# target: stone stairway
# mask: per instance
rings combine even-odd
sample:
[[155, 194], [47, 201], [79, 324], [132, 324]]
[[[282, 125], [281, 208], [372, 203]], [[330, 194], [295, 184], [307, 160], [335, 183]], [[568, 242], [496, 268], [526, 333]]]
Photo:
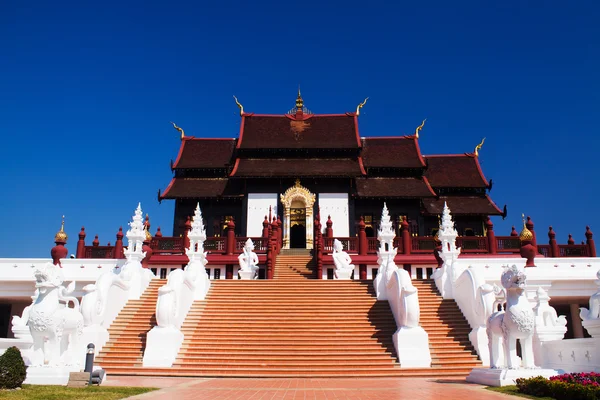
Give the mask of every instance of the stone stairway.
[[[194, 303], [182, 328], [185, 338], [179, 354], [172, 368], [141, 368], [141, 341], [130, 340], [113, 344], [107, 349], [111, 358], [104, 354], [101, 360], [116, 360], [109, 365], [103, 364], [109, 374], [124, 374], [168, 376], [303, 377], [357, 377], [364, 376], [447, 377], [451, 376], [464, 377], [479, 363], [468, 342], [468, 325], [453, 302], [443, 301], [430, 281], [414, 282], [420, 291], [422, 325], [430, 336], [433, 363], [432, 368], [400, 369], [391, 339], [396, 327], [387, 301], [376, 301], [371, 281], [341, 281], [306, 279], [314, 276], [314, 267], [309, 256], [281, 254], [277, 260], [273, 280], [214, 280], [205, 301]], [[126, 362], [118, 362], [125, 348], [135, 346]], [[146, 330], [150, 329], [146, 314]]]
[[467, 321], [454, 300], [444, 300], [438, 291], [433, 280], [413, 280], [413, 285], [418, 289], [420, 309], [420, 324], [428, 334], [433, 368], [445, 369], [449, 367], [468, 372], [474, 367], [481, 366], [481, 362], [478, 358], [475, 351], [470, 342], [468, 335], [471, 329]]
[[153, 279], [139, 300], [129, 300], [109, 328], [109, 340], [95, 359], [95, 363], [100, 365], [108, 371], [124, 367], [141, 367], [146, 341], [146, 335], [149, 330], [156, 325], [155, 312], [159, 288], [167, 283], [167, 279]]

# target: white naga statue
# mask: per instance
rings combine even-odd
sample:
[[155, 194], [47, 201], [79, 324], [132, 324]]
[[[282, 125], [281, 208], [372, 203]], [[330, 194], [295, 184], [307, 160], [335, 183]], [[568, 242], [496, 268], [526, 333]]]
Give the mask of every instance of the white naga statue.
[[[524, 292], [526, 285], [526, 275], [514, 264], [512, 267], [506, 267], [501, 277], [501, 283], [504, 288], [499, 295], [506, 298], [505, 310], [494, 312], [488, 320], [487, 329], [490, 357], [490, 367], [496, 369], [500, 368], [517, 369], [521, 367], [529, 369], [536, 368], [534, 360], [533, 345], [533, 340], [535, 320], [535, 314], [531, 305]], [[516, 339], [520, 340], [522, 359], [522, 367], [519, 363], [516, 351]], [[504, 362], [501, 361], [502, 349]]]
[[[75, 287], [74, 280], [66, 289], [63, 285], [64, 278], [59, 266], [48, 263], [35, 271], [36, 287], [38, 294], [36, 299], [29, 309], [28, 324], [33, 340], [32, 366], [48, 366], [55, 367], [79, 365], [80, 354], [77, 354], [79, 338], [82, 334], [83, 326], [83, 317], [79, 309], [79, 301], [74, 297], [68, 295], [72, 293]], [[73, 308], [69, 308], [69, 303], [73, 303]]]
[[[585, 308], [584, 307], [580, 308], [580, 317], [582, 320], [582, 324], [591, 336], [595, 338], [600, 337], [600, 289], [590, 297], [589, 302], [589, 309]], [[596, 273], [597, 279], [595, 283], [600, 286], [600, 270]]]
[[334, 275], [334, 279], [345, 280], [351, 279], [352, 274], [355, 268], [350, 257], [347, 252], [343, 251], [343, 246], [341, 242], [337, 239], [335, 239], [333, 245], [333, 250], [332, 257], [334, 262], [335, 268]]
[[259, 266], [258, 265], [258, 257], [254, 251], [255, 247], [253, 241], [249, 238], [246, 242], [242, 253], [238, 256], [239, 264], [240, 268], [239, 273], [241, 279], [246, 280], [257, 279], [258, 275]]

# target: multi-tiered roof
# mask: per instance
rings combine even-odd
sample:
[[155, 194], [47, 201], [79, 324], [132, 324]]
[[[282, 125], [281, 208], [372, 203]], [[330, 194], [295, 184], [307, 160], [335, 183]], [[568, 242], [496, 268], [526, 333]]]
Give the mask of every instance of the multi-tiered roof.
[[424, 214], [440, 214], [445, 201], [457, 215], [502, 215], [503, 213], [487, 195], [490, 185], [483, 174], [476, 153], [468, 153], [455, 155], [423, 156], [419, 148], [418, 135], [387, 137], [360, 137], [358, 123], [359, 110], [342, 114], [313, 114], [305, 108], [299, 93], [296, 107], [287, 114], [279, 115], [258, 114], [241, 111], [240, 133], [238, 139], [211, 139], [183, 136], [178, 156], [172, 166], [174, 178], [159, 199], [190, 199], [238, 197], [244, 195], [240, 181], [247, 179], [293, 178], [348, 179], [352, 181], [350, 194], [356, 198], [394, 198], [421, 199]]

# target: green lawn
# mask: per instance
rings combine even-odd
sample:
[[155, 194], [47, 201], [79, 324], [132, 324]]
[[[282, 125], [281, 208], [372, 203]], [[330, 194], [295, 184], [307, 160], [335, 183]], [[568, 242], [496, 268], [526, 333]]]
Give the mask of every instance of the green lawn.
[[510, 385], [512, 386], [494, 387], [487, 387], [488, 390], [501, 393], [512, 395], [520, 397], [529, 399], [542, 400], [555, 400], [551, 397], [537, 397], [525, 394], [519, 392], [516, 385]]
[[155, 390], [158, 390], [154, 388], [122, 387], [95, 386], [80, 388], [68, 388], [63, 386], [23, 385], [22, 390], [0, 390], [0, 399], [21, 400], [66, 400], [75, 399], [79, 400], [92, 399], [112, 400], [121, 399]]

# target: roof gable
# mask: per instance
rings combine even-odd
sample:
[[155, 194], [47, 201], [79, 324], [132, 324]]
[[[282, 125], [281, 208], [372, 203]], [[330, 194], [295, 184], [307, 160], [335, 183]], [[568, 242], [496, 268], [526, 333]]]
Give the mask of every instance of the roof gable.
[[339, 149], [352, 148], [359, 148], [361, 144], [358, 135], [356, 116], [352, 114], [332, 115], [304, 115], [302, 119], [297, 119], [292, 115], [283, 115], [279, 116], [267, 115], [245, 114], [242, 118], [240, 137], [237, 148], [242, 149], [284, 148], [312, 148], [316, 149], [325, 148], [335, 148]]
[[178, 156], [173, 166], [174, 169], [191, 169], [214, 168], [226, 168], [232, 161], [232, 157], [235, 145], [235, 139], [210, 139], [189, 137], [185, 137], [182, 141]]
[[473, 154], [463, 154], [461, 155], [453, 155], [425, 156], [427, 163], [427, 168], [425, 175], [434, 188], [452, 187], [457, 188], [484, 188], [488, 187], [488, 183], [482, 171], [477, 157]]

